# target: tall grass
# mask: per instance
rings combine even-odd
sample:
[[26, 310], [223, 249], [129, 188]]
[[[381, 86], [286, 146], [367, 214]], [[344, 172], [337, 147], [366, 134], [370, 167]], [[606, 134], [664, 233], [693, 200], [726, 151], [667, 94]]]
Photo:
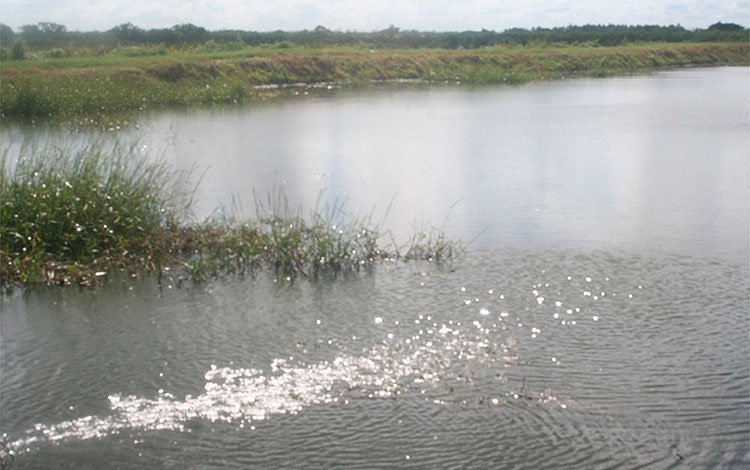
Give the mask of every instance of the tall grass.
[[435, 230], [429, 237], [417, 232], [406, 249], [386, 240], [388, 233], [372, 222], [372, 217], [362, 218], [350, 215], [339, 200], [321, 209], [319, 203], [307, 213], [290, 205], [283, 191], [274, 190], [263, 198], [256, 195], [254, 218], [246, 218], [236, 208], [230, 216], [221, 211], [199, 224], [189, 217], [192, 200], [191, 172], [174, 170], [162, 160], [142, 154], [136, 144], [128, 145], [94, 142], [76, 148], [24, 145], [13, 156], [9, 149], [2, 154], [0, 174], [0, 282], [5, 287], [45, 284], [97, 284], [119, 269], [134, 272], [146, 270], [177, 276], [178, 282], [186, 280], [196, 282], [229, 274], [243, 274], [267, 267], [284, 279], [361, 271], [384, 259], [406, 259], [444, 260], [457, 255], [459, 245]]
[[336, 201], [321, 208], [322, 192], [315, 207], [306, 212], [302, 206], [292, 207], [282, 189], [276, 188], [263, 197], [254, 194], [254, 219], [249, 219], [238, 216], [244, 211], [235, 209], [235, 215], [227, 216], [221, 211], [202, 224], [183, 229], [191, 241], [189, 258], [182, 263], [191, 279], [198, 280], [219, 276], [224, 273], [243, 273], [265, 267], [274, 271], [277, 276], [290, 280], [298, 276], [311, 277], [349, 272], [358, 272], [384, 260], [445, 260], [458, 255], [460, 251], [460, 243], [441, 238], [454, 249], [444, 256], [431, 256], [435, 251], [422, 243], [428, 240], [419, 234], [412, 235], [406, 255], [400, 255], [404, 248], [396, 245], [390, 233], [372, 221], [372, 213], [367, 217], [357, 216], [346, 211], [345, 201]]
[[275, 267], [285, 267], [291, 262], [298, 270], [306, 275], [315, 274], [324, 271], [358, 270], [380, 258], [391, 256], [393, 250], [380, 246], [379, 242], [382, 232], [381, 228], [372, 223], [371, 217], [363, 218], [346, 213], [344, 201], [336, 201], [325, 207], [320, 207], [321, 194], [315, 206], [306, 217], [302, 215], [303, 208], [292, 209], [283, 191], [278, 189], [266, 195], [265, 202], [256, 193], [255, 198], [256, 219], [272, 241], [271, 259]]
[[191, 188], [186, 187], [186, 172], [174, 171], [163, 160], [147, 158], [139, 152], [136, 144], [124, 145], [116, 142], [108, 145], [98, 142], [92, 142], [79, 148], [46, 146], [41, 148], [27, 142], [14, 156], [6, 149], [0, 159], [0, 248], [3, 281], [14, 279], [23, 282], [39, 280], [68, 282], [64, 278], [66, 274], [77, 276], [79, 282], [92, 282], [92, 274], [103, 273], [114, 265], [153, 266], [159, 262], [159, 253], [151, 249], [155, 234], [174, 229], [191, 204]]

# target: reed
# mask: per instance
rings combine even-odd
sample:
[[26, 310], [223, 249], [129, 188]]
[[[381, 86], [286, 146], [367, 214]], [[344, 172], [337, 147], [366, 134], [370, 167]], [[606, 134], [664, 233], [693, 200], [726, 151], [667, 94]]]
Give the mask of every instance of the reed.
[[119, 271], [134, 273], [149, 271], [178, 278], [178, 284], [270, 269], [280, 278], [287, 279], [359, 271], [387, 259], [442, 261], [458, 255], [457, 244], [446, 239], [442, 232], [432, 230], [430, 237], [415, 233], [406, 249], [386, 240], [389, 234], [371, 221], [372, 217], [362, 218], [349, 214], [341, 201], [322, 208], [319, 203], [305, 215], [301, 207], [292, 207], [283, 191], [276, 189], [263, 198], [255, 196], [255, 217], [245, 217], [236, 209], [230, 216], [221, 210], [202, 222], [195, 222], [190, 215], [194, 187], [190, 183], [193, 171], [175, 171], [164, 160], [144, 154], [136, 144], [90, 142], [77, 146], [39, 148], [27, 143], [12, 155], [10, 148], [3, 152], [0, 173], [0, 283], [7, 289], [17, 286], [54, 285], [97, 285]]
[[22, 283], [40, 281], [69, 283], [71, 275], [80, 283], [91, 282], [114, 266], [155, 266], [162, 255], [150, 248], [152, 234], [173, 229], [191, 204], [192, 188], [186, 187], [187, 176], [184, 172], [172, 170], [163, 160], [147, 158], [140, 153], [136, 144], [90, 142], [79, 148], [48, 146], [41, 148], [27, 142], [11, 157], [9, 148], [2, 153], [0, 175], [0, 248], [3, 282], [18, 281]]
[[305, 214], [301, 206], [293, 208], [282, 190], [277, 187], [264, 197], [254, 196], [255, 214], [252, 220], [235, 215], [227, 216], [222, 211], [201, 224], [184, 229], [190, 232], [190, 238], [193, 242], [189, 259], [182, 262], [190, 279], [195, 280], [218, 277], [224, 274], [244, 274], [264, 267], [272, 270], [280, 278], [291, 280], [299, 276], [309, 277], [359, 271], [371, 267], [376, 261], [399, 258], [397, 248], [384, 240], [387, 233], [370, 221], [372, 217], [362, 218], [348, 213], [343, 202], [336, 201], [327, 207], [320, 208], [320, 199], [314, 208]]

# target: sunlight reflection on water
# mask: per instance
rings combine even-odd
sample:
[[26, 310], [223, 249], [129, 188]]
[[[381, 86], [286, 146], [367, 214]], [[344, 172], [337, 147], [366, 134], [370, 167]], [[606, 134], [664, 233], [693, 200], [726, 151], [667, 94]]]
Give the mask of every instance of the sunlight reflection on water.
[[33, 445], [44, 441], [55, 442], [103, 438], [126, 429], [185, 431], [187, 422], [194, 419], [235, 423], [242, 427], [275, 414], [295, 414], [309, 406], [342, 401], [347, 404], [350, 397], [384, 398], [419, 389], [438, 387], [443, 377], [455, 368], [459, 361], [481, 364], [510, 363], [515, 359], [507, 346], [502, 344], [498, 323], [486, 328], [475, 321], [479, 328], [466, 330], [433, 322], [430, 327], [403, 338], [383, 341], [363, 356], [340, 356], [330, 361], [308, 365], [296, 363], [291, 359], [274, 359], [267, 374], [263, 370], [212, 366], [205, 374], [205, 393], [196, 397], [188, 395], [182, 401], [160, 388], [157, 398], [113, 395], [108, 398], [113, 415], [107, 416], [88, 416], [51, 425], [38, 424], [26, 432], [26, 437], [13, 441], [9, 446], [20, 454]]

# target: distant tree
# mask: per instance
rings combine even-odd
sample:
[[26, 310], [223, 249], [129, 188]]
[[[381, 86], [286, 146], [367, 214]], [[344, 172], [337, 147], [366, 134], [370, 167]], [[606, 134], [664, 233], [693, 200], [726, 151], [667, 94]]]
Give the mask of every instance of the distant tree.
[[67, 31], [66, 26], [59, 24], [48, 22], [39, 22], [38, 26], [42, 33], [49, 35], [60, 37], [64, 35]]
[[745, 29], [741, 26], [733, 23], [724, 23], [718, 22], [708, 27], [708, 31], [741, 31]]
[[24, 25], [16, 32], [0, 23], [0, 45], [4, 46], [6, 57], [10, 57], [10, 45], [20, 38], [24, 40], [23, 47], [34, 50], [73, 47], [82, 47], [97, 51], [114, 47], [117, 43], [130, 45], [159, 44], [172, 46], [203, 44], [214, 40], [213, 47], [239, 49], [247, 45], [279, 44], [312, 45], [366, 45], [370, 47], [447, 48], [475, 48], [506, 44], [524, 45], [562, 43], [588, 45], [612, 46], [640, 41], [648, 42], [721, 41], [750, 42], [750, 30], [736, 24], [719, 22], [706, 29], [690, 31], [681, 26], [590, 24], [549, 28], [538, 27], [530, 29], [514, 28], [499, 32], [489, 30], [432, 32], [401, 29], [392, 25], [383, 30], [366, 32], [334, 31], [320, 25], [311, 30], [262, 32], [233, 30], [213, 31], [191, 24], [179, 24], [169, 28], [144, 30], [130, 23], [121, 24], [105, 32], [68, 32], [65, 26], [54, 23], [43, 22], [31, 25]]
[[449, 33], [442, 36], [442, 40], [440, 46], [447, 49], [455, 49], [459, 47], [460, 43], [460, 36], [456, 33]]
[[145, 32], [145, 42], [153, 44], [161, 43], [168, 44], [175, 44], [176, 40], [176, 33], [171, 29], [167, 29], [164, 28], [160, 29], [150, 29]]
[[171, 31], [175, 34], [174, 41], [177, 43], [188, 43], [193, 44], [198, 43], [202, 43], [210, 39], [210, 35], [205, 28], [196, 26], [192, 24], [189, 23], [172, 26]]
[[20, 26], [20, 33], [23, 38], [28, 42], [34, 42], [40, 40], [41, 36], [41, 31], [38, 25], [32, 24], [27, 25]]
[[16, 35], [12, 28], [6, 25], [7, 24], [0, 23], [0, 46], [6, 47], [13, 42]]
[[312, 34], [307, 38], [300, 38], [299, 35], [295, 35], [297, 40], [305, 44], [305, 42], [319, 44], [326, 43], [331, 41], [332, 33], [329, 29], [321, 25], [317, 25], [314, 30]]
[[121, 43], [131, 44], [144, 42], [146, 38], [145, 31], [131, 23], [125, 23], [114, 27], [110, 30]]
[[19, 39], [16, 41], [11, 50], [11, 58], [14, 60], [23, 60], [25, 57], [25, 49], [23, 45], [23, 41]]
[[48, 22], [40, 22], [35, 25], [25, 25], [21, 27], [21, 35], [25, 41], [29, 46], [46, 47], [65, 44], [67, 30], [64, 25]]

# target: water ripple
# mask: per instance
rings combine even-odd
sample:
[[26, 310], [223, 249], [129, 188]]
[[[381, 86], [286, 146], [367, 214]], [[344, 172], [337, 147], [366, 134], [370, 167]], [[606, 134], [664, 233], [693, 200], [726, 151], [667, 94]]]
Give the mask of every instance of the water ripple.
[[[498, 356], [494, 351], [509, 349], [499, 341], [498, 332], [487, 329], [466, 331], [443, 324], [439, 330], [384, 341], [362, 356], [343, 355], [327, 361], [306, 365], [276, 358], [267, 370], [211, 366], [205, 373], [204, 393], [197, 396], [187, 395], [182, 401], [161, 388], [155, 398], [115, 394], [108, 397], [111, 414], [106, 416], [91, 415], [50, 425], [38, 424], [10, 443], [10, 448], [17, 453], [22, 453], [43, 442], [54, 443], [75, 440], [99, 439], [128, 430], [154, 430], [191, 431], [187, 423], [192, 420], [215, 422], [236, 423], [239, 428], [255, 429], [255, 424], [277, 414], [296, 414], [309, 406], [342, 402], [346, 404], [355, 399], [391, 398], [407, 392], [437, 389], [447, 374], [458, 372], [457, 378], [467, 378], [473, 363], [477, 367], [499, 361], [511, 363], [514, 359], [510, 354]], [[447, 404], [445, 400], [435, 397], [430, 400], [435, 404]]]

